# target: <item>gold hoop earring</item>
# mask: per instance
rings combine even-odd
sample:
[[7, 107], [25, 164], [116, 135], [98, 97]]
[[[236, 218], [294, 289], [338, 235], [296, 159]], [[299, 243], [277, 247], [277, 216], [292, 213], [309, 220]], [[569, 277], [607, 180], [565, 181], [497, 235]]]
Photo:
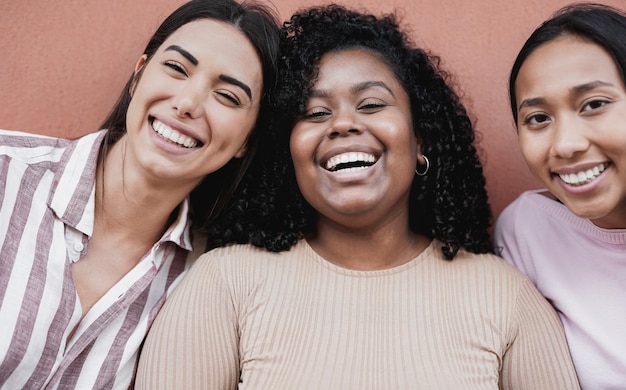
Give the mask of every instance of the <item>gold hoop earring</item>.
[[424, 176], [428, 172], [430, 165], [428, 158], [424, 155], [422, 155], [425, 161], [425, 170], [424, 168], [423, 172], [419, 172], [416, 168], [415, 170], [415, 173], [419, 176]]

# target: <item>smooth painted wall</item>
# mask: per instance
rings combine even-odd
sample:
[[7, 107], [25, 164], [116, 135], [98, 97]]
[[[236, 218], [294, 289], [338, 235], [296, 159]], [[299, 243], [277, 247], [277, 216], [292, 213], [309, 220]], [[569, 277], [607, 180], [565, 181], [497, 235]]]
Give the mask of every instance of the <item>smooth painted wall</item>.
[[[71, 138], [96, 130], [110, 110], [129, 76], [148, 39], [163, 19], [185, 1], [175, 0], [67, 0], [51, 1], [29, 0], [1, 0], [0, 8], [0, 128], [17, 130]], [[509, 69], [519, 48], [533, 29], [569, 0], [433, 0], [349, 1], [345, 0], [338, 3], [377, 13], [396, 12], [410, 29], [415, 42], [441, 57], [444, 69], [453, 74], [459, 91], [476, 124], [494, 217], [523, 190], [540, 186], [529, 172], [520, 155], [508, 102], [507, 81]], [[323, 2], [306, 0], [274, 0], [273, 4], [284, 21], [298, 8]], [[598, 2], [626, 9], [626, 0], [605, 0]]]

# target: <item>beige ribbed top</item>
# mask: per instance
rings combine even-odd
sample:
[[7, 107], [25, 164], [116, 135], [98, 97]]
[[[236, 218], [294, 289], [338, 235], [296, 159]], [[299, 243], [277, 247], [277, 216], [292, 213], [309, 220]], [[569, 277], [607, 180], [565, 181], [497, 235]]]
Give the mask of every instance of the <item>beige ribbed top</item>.
[[435, 241], [418, 257], [398, 267], [376, 271], [354, 271], [338, 267], [322, 258], [303, 240], [288, 252], [272, 253], [249, 246], [241, 245], [217, 249], [200, 258], [163, 308], [149, 334], [141, 357], [137, 379], [138, 389], [292, 389], [579, 389], [558, 316], [526, 278], [495, 256], [470, 254], [462, 250], [452, 262], [442, 259], [439, 242]]

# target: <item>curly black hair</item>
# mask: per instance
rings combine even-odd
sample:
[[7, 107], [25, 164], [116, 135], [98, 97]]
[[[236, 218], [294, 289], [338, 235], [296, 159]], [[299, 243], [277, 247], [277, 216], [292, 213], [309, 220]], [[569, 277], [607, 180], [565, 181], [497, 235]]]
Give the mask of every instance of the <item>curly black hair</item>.
[[214, 245], [230, 242], [247, 242], [275, 251], [286, 250], [306, 233], [315, 231], [316, 213], [304, 199], [298, 188], [289, 150], [289, 137], [296, 118], [304, 112], [307, 100], [318, 75], [320, 59], [327, 53], [352, 48], [362, 48], [378, 54], [388, 65], [409, 95], [415, 133], [423, 142], [422, 151], [430, 160], [430, 169], [425, 176], [415, 176], [410, 194], [409, 221], [411, 230], [444, 242], [443, 255], [451, 260], [460, 248], [476, 253], [493, 252], [488, 232], [491, 216], [481, 164], [475, 147], [473, 125], [459, 97], [448, 83], [449, 75], [439, 68], [440, 59], [414, 46], [407, 34], [400, 29], [395, 15], [376, 16], [351, 10], [338, 4], [308, 8], [293, 15], [281, 28], [279, 83], [272, 98], [271, 131], [259, 146], [257, 161], [242, 184], [240, 195], [225, 219], [212, 226]]

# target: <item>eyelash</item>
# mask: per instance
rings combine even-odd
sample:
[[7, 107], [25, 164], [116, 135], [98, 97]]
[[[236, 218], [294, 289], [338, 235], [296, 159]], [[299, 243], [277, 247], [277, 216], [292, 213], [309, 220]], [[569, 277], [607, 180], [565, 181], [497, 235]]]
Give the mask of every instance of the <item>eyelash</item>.
[[593, 110], [601, 108], [605, 106], [610, 103], [610, 102], [604, 99], [594, 99], [584, 104], [583, 109], [583, 111], [585, 111], [584, 108], [588, 106], [595, 105], [597, 106], [595, 107], [590, 107], [590, 110]]
[[233, 95], [229, 93], [225, 92], [215, 92], [219, 95], [227, 99], [237, 106], [241, 106], [241, 102]]
[[[588, 112], [592, 112], [602, 108], [611, 103], [610, 101], [603, 99], [594, 99], [584, 103], [580, 111], [581, 113]], [[522, 120], [524, 125], [540, 125], [544, 123], [549, 120], [549, 116], [545, 114], [534, 114]], [[538, 118], [544, 119], [541, 122], [531, 123]]]
[[376, 109], [387, 106], [385, 104], [378, 102], [374, 102], [376, 103], [369, 103], [363, 104], [358, 107], [360, 109], [368, 110], [369, 109]]
[[320, 110], [309, 113], [309, 114], [306, 115], [307, 117], [312, 118], [320, 117], [329, 115], [330, 114], [326, 111]]
[[[544, 114], [534, 114], [524, 119], [523, 122], [524, 125], [539, 125], [543, 123], [549, 118], [548, 115]], [[536, 123], [532, 123], [530, 122], [537, 118], [540, 117], [545, 120]]]
[[165, 61], [164, 63], [163, 61], [163, 65], [177, 72], [186, 76], [187, 76], [187, 73], [184, 68], [180, 65], [174, 62], [169, 61]]

